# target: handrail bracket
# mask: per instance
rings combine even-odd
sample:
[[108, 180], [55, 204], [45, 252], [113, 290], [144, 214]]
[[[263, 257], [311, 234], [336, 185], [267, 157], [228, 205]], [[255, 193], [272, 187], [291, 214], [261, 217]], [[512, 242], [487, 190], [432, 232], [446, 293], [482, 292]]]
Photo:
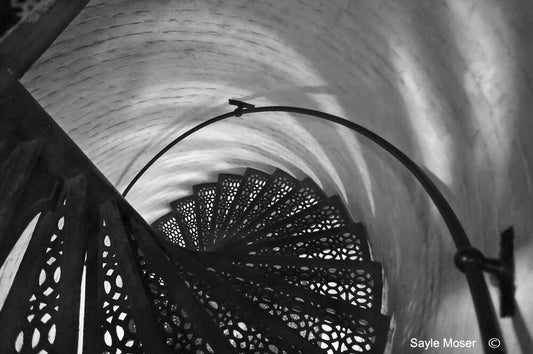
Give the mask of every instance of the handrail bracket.
[[492, 277], [496, 286], [499, 288], [500, 296], [500, 317], [512, 317], [515, 312], [515, 308], [516, 304], [515, 299], [515, 275], [514, 252], [514, 231], [511, 226], [501, 234], [500, 245], [500, 253], [499, 258], [495, 259], [486, 258], [478, 249], [471, 247], [461, 249], [456, 254], [454, 259], [456, 267], [463, 272], [466, 264], [473, 264], [483, 271], [489, 273]]
[[245, 109], [250, 109], [255, 108], [255, 105], [251, 104], [241, 101], [233, 99], [229, 99], [228, 103], [231, 105], [237, 106], [237, 107], [234, 111], [235, 115], [238, 117], [242, 116], [242, 113], [243, 115]]

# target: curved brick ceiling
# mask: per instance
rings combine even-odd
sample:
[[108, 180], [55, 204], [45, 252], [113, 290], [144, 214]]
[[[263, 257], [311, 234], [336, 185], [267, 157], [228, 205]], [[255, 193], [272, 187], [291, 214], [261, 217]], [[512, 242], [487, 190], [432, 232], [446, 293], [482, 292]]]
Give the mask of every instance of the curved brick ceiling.
[[[237, 98], [259, 105], [295, 105], [322, 110], [352, 119], [385, 136], [430, 171], [452, 200], [476, 245], [492, 255], [496, 253], [498, 232], [513, 223], [519, 232], [519, 256], [532, 252], [526, 230], [531, 230], [532, 194], [533, 124], [525, 118], [531, 111], [531, 24], [525, 20], [533, 13], [525, 1], [334, 1], [124, 1], [98, 0], [90, 3], [21, 80], [34, 96], [121, 191], [140, 168], [163, 146], [191, 126], [230, 109], [227, 98]], [[370, 144], [339, 128], [307, 118], [276, 114], [264, 114], [230, 120], [211, 127], [184, 141], [161, 159], [131, 192], [127, 199], [150, 221], [167, 212], [167, 203], [190, 192], [192, 184], [214, 180], [219, 172], [240, 172], [249, 166], [271, 171], [277, 166], [299, 177], [310, 175], [328, 192], [340, 194], [352, 210], [352, 215], [367, 226], [377, 260], [383, 261], [390, 288], [390, 308], [397, 322], [395, 346], [406, 349], [411, 336], [478, 336], [464, 281], [451, 265], [452, 246], [443, 224], [419, 187], [406, 172]], [[517, 276], [524, 277], [532, 262], [524, 260]], [[522, 309], [530, 324], [533, 317], [531, 304]], [[531, 289], [530, 279], [521, 289]]]

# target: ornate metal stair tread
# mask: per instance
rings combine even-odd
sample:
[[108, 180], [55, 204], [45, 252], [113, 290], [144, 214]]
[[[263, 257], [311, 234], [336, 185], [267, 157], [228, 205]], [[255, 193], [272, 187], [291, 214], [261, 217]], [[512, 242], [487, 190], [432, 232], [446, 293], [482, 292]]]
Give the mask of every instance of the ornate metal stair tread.
[[193, 193], [197, 198], [197, 224], [199, 239], [199, 243], [201, 250], [205, 250], [208, 238], [210, 234], [214, 208], [218, 185], [217, 183], [207, 183], [193, 186]]
[[215, 322], [228, 337], [229, 343], [241, 352], [247, 352], [246, 348], [256, 346], [269, 353], [283, 352], [288, 353], [320, 353], [319, 349], [302, 338], [299, 333], [289, 327], [280, 319], [267, 315], [250, 299], [208, 270], [201, 261], [201, 257], [182, 248], [172, 246], [166, 250], [174, 263], [173, 273], [186, 282], [198, 301], [205, 306]]
[[0, 353], [17, 353], [32, 350], [36, 352], [42, 351], [74, 352], [77, 344], [77, 336], [71, 336], [73, 330], [77, 331], [78, 312], [85, 246], [88, 235], [86, 227], [85, 181], [80, 175], [66, 181], [53, 209], [44, 213], [38, 222], [33, 235], [29, 243], [14, 281], [0, 314], [0, 329], [2, 329], [2, 339], [0, 343]]
[[162, 233], [166, 236], [168, 241], [182, 247], [186, 247], [186, 244], [184, 236], [178, 221], [178, 216], [173, 210], [167, 214], [164, 215], [152, 223], [152, 227]]
[[298, 185], [299, 181], [295, 178], [278, 168], [272, 175], [270, 180], [267, 185], [263, 188], [262, 192], [252, 204], [248, 208], [244, 213], [240, 220], [232, 228], [228, 230], [226, 239], [225, 241], [233, 239], [242, 235], [244, 230], [248, 227], [266, 211], [268, 210], [290, 193]]
[[304, 210], [285, 219], [281, 220], [267, 228], [261, 230], [250, 234], [237, 241], [249, 245], [257, 242], [276, 239], [289, 236], [297, 236], [327, 230], [338, 228], [350, 224], [351, 220], [339, 197], [334, 195]]
[[171, 207], [174, 211], [183, 234], [186, 247], [197, 251], [200, 250], [200, 245], [201, 241], [199, 235], [197, 216], [197, 207], [198, 199], [196, 195], [191, 196], [180, 199], [171, 203]]
[[270, 176], [266, 173], [252, 168], [248, 168], [243, 177], [242, 182], [235, 198], [231, 206], [225, 221], [221, 227], [216, 232], [216, 238], [219, 244], [224, 241], [224, 240], [227, 235], [227, 230], [241, 218], [246, 210], [256, 199], [260, 195], [267, 183]]
[[313, 260], [289, 257], [282, 257], [234, 255], [210, 255], [204, 259], [208, 264], [212, 259], [231, 264], [243, 270], [254, 271], [268, 277], [273, 277], [282, 281], [285, 285], [289, 284], [306, 288], [319, 294], [333, 298], [340, 299], [359, 307], [369, 309], [381, 309], [382, 293], [382, 268], [380, 262], [361, 262], [326, 260]]
[[176, 274], [176, 266], [155, 242], [150, 230], [137, 220], [133, 219], [130, 222], [130, 231], [133, 249], [139, 263], [139, 271], [142, 276], [145, 287], [152, 295], [153, 303], [157, 309], [158, 322], [164, 331], [165, 343], [179, 352], [212, 353], [232, 353], [236, 352], [218, 326], [212, 320], [212, 315], [206, 306], [198, 302], [188, 283]]
[[[301, 335], [318, 346], [335, 352], [342, 346], [346, 346], [351, 353], [361, 351], [362, 347], [368, 350], [372, 350], [384, 339], [373, 336], [369, 339], [357, 341], [348, 334], [379, 333], [383, 335], [383, 331], [376, 331], [382, 326], [387, 326], [388, 318], [377, 311], [366, 308], [360, 304], [355, 305], [338, 297], [324, 294], [293, 282], [288, 282], [284, 279], [258, 271], [253, 268], [237, 264], [230, 265], [216, 257], [209, 258], [205, 256], [204, 263], [208, 269], [222, 279], [232, 284], [235, 289], [257, 302], [259, 306], [270, 314], [290, 319], [287, 326], [298, 330]], [[327, 323], [334, 329], [330, 332], [330, 336], [324, 337], [323, 328], [318, 324], [323, 321], [324, 314], [328, 318]], [[321, 339], [332, 337], [337, 338], [336, 344]], [[332, 269], [327, 267], [326, 272]]]
[[383, 278], [381, 264], [372, 261], [363, 225], [359, 223], [353, 223], [339, 196], [327, 197], [313, 181], [306, 177], [300, 182], [281, 170], [276, 170], [272, 175], [253, 169], [247, 169], [244, 175], [220, 174], [217, 183], [207, 183], [193, 186], [193, 195], [171, 202], [173, 211], [153, 222], [154, 234], [172, 262], [171, 273], [186, 285], [195, 301], [205, 308], [215, 327], [219, 327], [233, 349], [239, 352], [246, 352], [254, 348], [261, 352], [363, 352], [376, 353], [383, 352], [391, 318], [381, 314]]
[[228, 244], [233, 244], [252, 235], [267, 229], [271, 226], [290, 217], [306, 210], [312, 206], [315, 205], [325, 198], [323, 191], [309, 178], [305, 178], [289, 193], [263, 212], [243, 230], [240, 236], [231, 241], [228, 241]]
[[343, 227], [305, 234], [298, 236], [287, 236], [275, 239], [223, 250], [224, 252], [255, 255], [284, 256], [290, 256], [313, 259], [327, 259], [361, 261], [370, 261], [371, 257], [363, 227], [361, 223], [354, 223]]
[[217, 241], [216, 236], [219, 229], [223, 224], [230, 210], [231, 206], [237, 195], [242, 181], [242, 176], [231, 174], [219, 174], [217, 193], [215, 198], [214, 209], [210, 227], [210, 233], [205, 247], [212, 248]]

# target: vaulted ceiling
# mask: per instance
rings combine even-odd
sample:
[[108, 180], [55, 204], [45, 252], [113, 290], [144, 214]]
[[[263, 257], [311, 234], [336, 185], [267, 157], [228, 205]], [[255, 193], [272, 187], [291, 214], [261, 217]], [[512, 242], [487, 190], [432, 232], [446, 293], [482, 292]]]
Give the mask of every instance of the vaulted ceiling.
[[[499, 232], [513, 224], [518, 232], [518, 301], [527, 323], [533, 327], [533, 307], [524, 296], [533, 286], [526, 273], [533, 268], [531, 239], [526, 236], [533, 225], [530, 216], [533, 211], [533, 123], [529, 118], [532, 109], [533, 9], [528, 1], [422, 0], [391, 1], [263, 0], [142, 1], [94, 0], [82, 11], [22, 79], [23, 84], [120, 191], [158, 150], [185, 130], [213, 116], [229, 111], [228, 97], [260, 105], [293, 105], [316, 109], [346, 117], [384, 136], [427, 169], [456, 209], [475, 245], [491, 256], [496, 256]], [[271, 171], [278, 166], [298, 177], [309, 175], [331, 194], [340, 194], [351, 210], [354, 219], [362, 221], [368, 229], [376, 258], [383, 262], [390, 289], [390, 311], [396, 318], [395, 346], [407, 351], [410, 337], [448, 336], [474, 339], [478, 336], [468, 292], [461, 274], [452, 267], [453, 246], [444, 225], [425, 194], [404, 169], [369, 142], [342, 128], [297, 115], [267, 113], [236, 118], [214, 125], [186, 139], [157, 162], [132, 190], [127, 198], [149, 222], [167, 212], [167, 203], [189, 193], [191, 185], [212, 180], [220, 172], [242, 172], [246, 166]], [[504, 326], [512, 346], [518, 346], [511, 324]]]

